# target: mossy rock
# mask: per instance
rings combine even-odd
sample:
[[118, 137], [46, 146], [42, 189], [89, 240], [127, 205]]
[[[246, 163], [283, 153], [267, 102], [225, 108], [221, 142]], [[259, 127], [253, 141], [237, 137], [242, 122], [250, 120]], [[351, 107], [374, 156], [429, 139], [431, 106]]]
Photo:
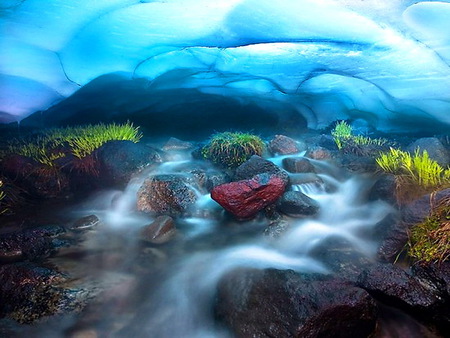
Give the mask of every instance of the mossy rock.
[[206, 146], [202, 150], [203, 157], [222, 167], [233, 169], [237, 167], [249, 159], [253, 155], [262, 155], [264, 148], [264, 142], [257, 136], [252, 134], [236, 132], [237, 133], [229, 132], [221, 132], [213, 135]]

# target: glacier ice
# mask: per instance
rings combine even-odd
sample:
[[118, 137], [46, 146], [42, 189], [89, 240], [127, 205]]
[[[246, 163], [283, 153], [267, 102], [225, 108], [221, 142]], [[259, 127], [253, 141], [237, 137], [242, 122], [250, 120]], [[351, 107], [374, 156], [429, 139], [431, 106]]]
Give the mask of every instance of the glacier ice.
[[[199, 99], [215, 98], [212, 102], [240, 101], [243, 106], [250, 104], [279, 115], [288, 110], [300, 115], [310, 128], [320, 128], [339, 118], [365, 119], [371, 126], [388, 131], [421, 129], [426, 125], [450, 126], [450, 1], [415, 1], [303, 0], [175, 0], [157, 1], [117, 0], [46, 0], [7, 0], [0, 3], [0, 48], [0, 122], [23, 119], [35, 111], [44, 111], [61, 101], [56, 119], [101, 109], [99, 101], [106, 100], [94, 85], [112, 78], [107, 74], [115, 74], [123, 79], [120, 86], [142, 90], [145, 94], [122, 94], [117, 88], [116, 101], [101, 108], [117, 115], [126, 110], [143, 111], [158, 100], [158, 113], [184, 108], [188, 114], [192, 94]], [[80, 109], [62, 101], [88, 84], [92, 96]], [[175, 100], [169, 99], [178, 92], [184, 92]], [[134, 88], [136, 81], [144, 83]]]

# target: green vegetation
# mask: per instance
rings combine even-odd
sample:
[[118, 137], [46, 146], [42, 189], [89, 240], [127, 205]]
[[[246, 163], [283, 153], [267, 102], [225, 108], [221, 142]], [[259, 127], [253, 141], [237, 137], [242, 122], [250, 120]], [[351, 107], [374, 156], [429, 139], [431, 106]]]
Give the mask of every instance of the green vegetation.
[[413, 227], [410, 231], [408, 255], [414, 259], [421, 262], [441, 262], [447, 260], [450, 256], [450, 210], [449, 201], [446, 200], [433, 210], [430, 216], [423, 222]]
[[342, 150], [346, 148], [375, 145], [378, 146], [384, 146], [388, 141], [382, 138], [372, 138], [360, 135], [352, 135], [353, 130], [351, 126], [344, 121], [340, 121], [342, 122], [337, 123], [334, 130], [331, 133], [336, 144], [339, 150]]
[[78, 158], [81, 159], [89, 155], [95, 150], [108, 141], [117, 140], [128, 140], [136, 143], [141, 139], [142, 135], [139, 131], [139, 127], [134, 127], [132, 123], [128, 122], [124, 124], [111, 124], [107, 125], [103, 124], [73, 127], [49, 129], [39, 136], [27, 141], [17, 141], [12, 143], [9, 147], [9, 153], [23, 155], [32, 158], [38, 162], [51, 167], [54, 166], [54, 161], [67, 155], [67, 153], [71, 153]]
[[229, 168], [235, 168], [247, 160], [253, 155], [259, 155], [261, 156], [264, 149], [264, 142], [258, 136], [246, 133], [242, 133], [238, 132], [234, 133], [230, 132], [223, 132], [221, 133], [217, 133], [212, 136], [208, 144], [202, 150], [202, 155], [216, 164]]
[[432, 188], [436, 188], [444, 185], [449, 182], [450, 174], [450, 169], [445, 169], [435, 161], [431, 159], [426, 151], [421, 152], [418, 148], [412, 156], [410, 153], [402, 151], [398, 149], [390, 148], [389, 152], [381, 154], [376, 160], [377, 163], [382, 170], [386, 172], [391, 173], [397, 176], [401, 176], [403, 180], [409, 181], [414, 184], [427, 189]]

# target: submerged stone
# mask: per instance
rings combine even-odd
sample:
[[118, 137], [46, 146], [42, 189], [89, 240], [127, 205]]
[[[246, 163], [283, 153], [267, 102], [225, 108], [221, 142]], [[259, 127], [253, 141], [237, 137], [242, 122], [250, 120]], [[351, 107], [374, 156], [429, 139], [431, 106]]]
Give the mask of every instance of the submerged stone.
[[172, 217], [168, 216], [159, 216], [151, 223], [143, 228], [140, 233], [140, 239], [146, 242], [153, 244], [162, 244], [167, 242], [171, 240], [177, 233], [174, 221]]

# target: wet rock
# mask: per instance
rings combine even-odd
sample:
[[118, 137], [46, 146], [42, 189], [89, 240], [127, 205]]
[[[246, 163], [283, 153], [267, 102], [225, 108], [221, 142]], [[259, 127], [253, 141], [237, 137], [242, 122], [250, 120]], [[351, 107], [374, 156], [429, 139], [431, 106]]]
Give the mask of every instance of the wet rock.
[[285, 233], [290, 229], [290, 223], [284, 220], [280, 219], [270, 223], [268, 227], [264, 230], [264, 235], [273, 238], [277, 238], [281, 236]]
[[329, 150], [338, 150], [338, 148], [334, 139], [331, 135], [327, 134], [323, 134], [319, 136], [315, 143], [319, 146]]
[[422, 285], [429, 289], [443, 299], [445, 303], [449, 306], [450, 304], [450, 262], [441, 262], [440, 264], [432, 263], [417, 263], [412, 266], [412, 271], [414, 276], [420, 281]]
[[18, 263], [14, 264], [0, 265], [0, 308], [0, 317], [6, 316], [16, 320], [21, 323], [31, 323], [40, 318], [51, 315], [70, 312], [78, 310], [84, 305], [83, 290], [73, 290], [64, 288], [60, 286], [68, 279], [65, 275], [46, 268], [37, 266], [31, 263]]
[[137, 207], [138, 211], [171, 215], [179, 215], [187, 211], [190, 206], [194, 204], [197, 199], [195, 190], [186, 183], [186, 179], [182, 176], [176, 175], [156, 175], [145, 180], [137, 194]]
[[376, 298], [389, 305], [417, 314], [423, 314], [438, 308], [441, 304], [440, 298], [426, 288], [416, 279], [412, 276], [408, 274], [403, 270], [391, 264], [375, 264], [364, 270], [358, 278], [357, 285], [365, 289]]
[[289, 181], [289, 176], [287, 172], [277, 166], [273, 163], [257, 155], [253, 155], [251, 158], [239, 166], [236, 170], [235, 175], [233, 179], [235, 181], [251, 179], [253, 176], [264, 173], [279, 177], [287, 185]]
[[268, 147], [270, 152], [275, 155], [283, 155], [294, 154], [299, 152], [305, 150], [305, 145], [297, 142], [293, 139], [289, 137], [282, 135], [275, 135], [274, 139], [270, 140]]
[[317, 160], [328, 160], [332, 158], [332, 154], [331, 153], [328, 149], [318, 146], [316, 147], [312, 147], [305, 153], [305, 157], [306, 157]]
[[204, 188], [209, 192], [211, 192], [213, 188], [217, 186], [225, 183], [229, 183], [231, 180], [230, 176], [227, 173], [218, 171], [207, 171], [206, 174], [206, 180]]
[[434, 160], [441, 165], [445, 167], [450, 164], [450, 157], [447, 150], [438, 138], [432, 137], [426, 138], [421, 138], [413, 142], [407, 147], [407, 151], [414, 153], [418, 148], [420, 152], [426, 151], [431, 159]]
[[22, 230], [0, 235], [0, 262], [12, 262], [24, 260], [34, 260], [48, 257], [57, 252], [62, 243], [55, 238], [64, 232], [63, 228], [59, 226], [44, 226], [42, 227]]
[[285, 169], [291, 173], [315, 173], [315, 168], [307, 158], [299, 157], [297, 158], [293, 157], [289, 157], [282, 160], [283, 168]]
[[168, 242], [175, 237], [177, 232], [173, 218], [169, 216], [159, 216], [150, 224], [146, 226], [141, 230], [140, 235], [140, 239], [146, 242], [153, 244], [162, 244]]
[[354, 283], [358, 278], [362, 271], [373, 263], [351, 243], [347, 240], [341, 237], [335, 236], [331, 236], [321, 241], [314, 247], [310, 249], [310, 253], [311, 257], [323, 263], [325, 267], [334, 273], [340, 279]]
[[381, 200], [385, 201], [393, 205], [397, 205], [396, 192], [396, 180], [395, 175], [391, 174], [383, 174], [378, 178], [372, 187], [369, 193], [368, 197], [370, 201]]
[[358, 173], [375, 172], [378, 168], [375, 159], [375, 157], [371, 156], [359, 156], [351, 154], [342, 154], [340, 159], [341, 165], [349, 170], [349, 171]]
[[316, 275], [300, 275], [292, 271], [266, 270], [248, 270], [235, 270], [226, 276], [219, 282], [216, 309], [216, 316], [229, 327], [236, 337], [366, 337], [374, 332], [377, 315], [377, 307], [374, 301], [366, 291], [339, 280], [331, 279]]
[[164, 151], [177, 150], [187, 150], [193, 148], [194, 145], [190, 142], [183, 141], [178, 139], [174, 137], [171, 137], [162, 148]]
[[319, 210], [319, 205], [316, 201], [299, 191], [286, 191], [282, 196], [278, 203], [278, 207], [281, 212], [289, 216], [295, 217], [299, 217], [312, 216], [317, 214]]
[[260, 211], [274, 202], [282, 196], [286, 186], [285, 182], [278, 176], [266, 173], [259, 174], [250, 179], [223, 184], [216, 187], [211, 191], [211, 198], [218, 202], [222, 207], [235, 216], [240, 219], [247, 219], [253, 217]]
[[90, 215], [81, 218], [77, 220], [72, 224], [70, 225], [68, 229], [74, 232], [82, 232], [95, 229], [100, 223], [100, 219], [95, 215]]
[[101, 180], [106, 184], [119, 185], [123, 186], [129, 181], [132, 176], [140, 171], [145, 167], [152, 164], [162, 162], [162, 156], [160, 152], [153, 148], [140, 143], [134, 143], [130, 141], [109, 141], [96, 150], [95, 155], [99, 164]]
[[404, 250], [405, 246], [408, 241], [408, 233], [409, 227], [404, 223], [400, 221], [396, 221], [389, 226], [388, 224], [388, 230], [381, 243], [377, 253], [378, 257], [381, 261], [388, 262], [394, 262], [399, 254]]

